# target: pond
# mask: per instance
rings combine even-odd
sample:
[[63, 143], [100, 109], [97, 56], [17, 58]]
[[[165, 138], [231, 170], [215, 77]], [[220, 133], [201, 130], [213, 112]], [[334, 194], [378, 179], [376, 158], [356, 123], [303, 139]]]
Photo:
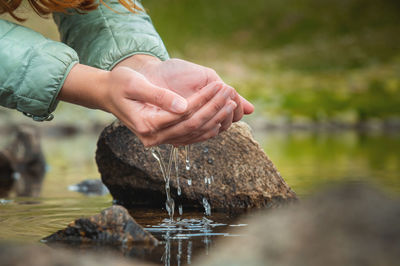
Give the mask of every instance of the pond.
[[[381, 188], [391, 195], [400, 195], [400, 133], [363, 133], [352, 131], [328, 132], [290, 131], [275, 130], [271, 131], [256, 132], [256, 137], [268, 155], [275, 164], [286, 181], [301, 198], [306, 197], [325, 185], [341, 181], [367, 181]], [[99, 177], [94, 159], [97, 135], [83, 134], [67, 138], [44, 137], [42, 143], [48, 165], [48, 169], [40, 198], [20, 198], [12, 197], [0, 200], [0, 240], [37, 243], [42, 238], [64, 227], [76, 218], [87, 217], [98, 213], [112, 204], [111, 195], [97, 196], [88, 196], [68, 190], [69, 186], [85, 180]], [[214, 213], [206, 218], [203, 212], [188, 212], [184, 210], [181, 217], [176, 213], [177, 220], [171, 225], [165, 220], [168, 216], [165, 210], [153, 210], [138, 208], [131, 211], [136, 221], [145, 227], [163, 242], [157, 247], [142, 253], [134, 252], [124, 254], [130, 256], [143, 258], [159, 264], [170, 265], [190, 264], [196, 256], [206, 255], [216, 244], [218, 238], [241, 237], [241, 234], [231, 234], [230, 228], [247, 227], [235, 218], [222, 213]], [[3, 136], [1, 142], [6, 142]]]

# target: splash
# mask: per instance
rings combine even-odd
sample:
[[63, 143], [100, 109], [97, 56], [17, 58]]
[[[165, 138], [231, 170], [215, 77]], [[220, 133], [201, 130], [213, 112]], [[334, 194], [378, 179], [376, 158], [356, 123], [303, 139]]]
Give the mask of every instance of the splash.
[[190, 163], [189, 158], [190, 145], [186, 145], [185, 148], [185, 166], [187, 171], [189, 171], [191, 167]]
[[[162, 158], [161, 152], [159, 147], [154, 147], [150, 149], [153, 157], [158, 161], [165, 183], [165, 190], [167, 199], [165, 204], [171, 223], [173, 222], [174, 211], [175, 209], [175, 204], [174, 200], [171, 196], [170, 187], [170, 182], [173, 165], [174, 164], [177, 188], [177, 192], [178, 196], [181, 196], [182, 192], [180, 184], [179, 169], [179, 148], [171, 145], [169, 156], [168, 165], [166, 166]], [[191, 168], [190, 164], [189, 157], [190, 146], [188, 144], [185, 148], [185, 168], [188, 172]], [[207, 199], [203, 196], [202, 202], [205, 212], [205, 216], [211, 216], [211, 207]], [[205, 176], [204, 181], [207, 191], [212, 182], [214, 182], [214, 178], [211, 174], [211, 176]], [[178, 206], [179, 215], [182, 216], [183, 212], [182, 204]], [[187, 183], [190, 187], [192, 184], [192, 179], [188, 179]], [[206, 153], [208, 150], [206, 147]]]

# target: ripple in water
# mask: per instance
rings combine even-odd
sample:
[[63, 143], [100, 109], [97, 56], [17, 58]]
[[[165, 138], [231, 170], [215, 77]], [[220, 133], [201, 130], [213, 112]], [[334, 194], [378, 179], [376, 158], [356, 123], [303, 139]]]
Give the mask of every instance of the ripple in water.
[[148, 225], [145, 229], [150, 232], [161, 241], [159, 248], [163, 248], [163, 253], [160, 260], [165, 265], [174, 265], [191, 264], [193, 254], [197, 254], [201, 252], [208, 254], [210, 249], [213, 247], [215, 238], [224, 237], [236, 237], [241, 235], [226, 232], [228, 227], [229, 226], [244, 226], [242, 225], [230, 225], [223, 223], [219, 223], [205, 217], [200, 218], [192, 218], [171, 220], [169, 219], [164, 219], [160, 224], [154, 225]]

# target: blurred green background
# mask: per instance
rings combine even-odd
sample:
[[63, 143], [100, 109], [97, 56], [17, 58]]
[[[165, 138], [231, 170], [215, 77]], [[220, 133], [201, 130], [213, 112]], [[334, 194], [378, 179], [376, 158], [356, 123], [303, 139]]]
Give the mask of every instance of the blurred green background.
[[[268, 115], [269, 121], [277, 123], [286, 122], [314, 123], [319, 122], [339, 122], [352, 125], [362, 122], [373, 122], [399, 126], [400, 106], [400, 2], [396, 0], [255, 0], [252, 1], [228, 0], [200, 1], [196, 0], [143, 0], [144, 4], [172, 57], [178, 57], [193, 61], [216, 69], [223, 79], [235, 87], [242, 94], [258, 105], [258, 111]], [[35, 29], [53, 39], [58, 39], [58, 32], [50, 19], [46, 21], [31, 13], [29, 8], [21, 9], [22, 16], [30, 18], [24, 24]]]
[[233, 85], [245, 96], [261, 105], [263, 110], [271, 119], [276, 118], [312, 122], [336, 121], [348, 123], [364, 122], [374, 119], [396, 120], [400, 115], [400, 2], [396, 0], [258, 0], [249, 1], [229, 0], [199, 1], [195, 0], [144, 0], [156, 26], [172, 56], [183, 57], [215, 68], [226, 81]]

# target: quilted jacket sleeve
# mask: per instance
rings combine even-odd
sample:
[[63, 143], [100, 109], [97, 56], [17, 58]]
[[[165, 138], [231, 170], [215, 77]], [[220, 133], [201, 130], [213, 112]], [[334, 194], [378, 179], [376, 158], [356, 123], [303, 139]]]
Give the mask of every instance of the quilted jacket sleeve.
[[[72, 11], [70, 14], [58, 13], [53, 14], [55, 21], [59, 28], [62, 41], [76, 50], [79, 56], [81, 63], [95, 67], [108, 70], [112, 69], [118, 62], [128, 57], [138, 53], [152, 55], [164, 60], [168, 59], [168, 54], [162, 41], [152, 24], [150, 17], [143, 11], [134, 14], [130, 12], [125, 8], [116, 0], [111, 0], [106, 2], [111, 9], [101, 3], [97, 9], [86, 14], [79, 14]], [[143, 9], [141, 3], [135, 2]]]
[[71, 68], [78, 62], [78, 58], [77, 54], [74, 50], [62, 43], [49, 40], [38, 33], [25, 27], [4, 20], [0, 20], [0, 105], [18, 110], [38, 121], [48, 120], [52, 117], [51, 112], [53, 112], [57, 104], [57, 96]]

